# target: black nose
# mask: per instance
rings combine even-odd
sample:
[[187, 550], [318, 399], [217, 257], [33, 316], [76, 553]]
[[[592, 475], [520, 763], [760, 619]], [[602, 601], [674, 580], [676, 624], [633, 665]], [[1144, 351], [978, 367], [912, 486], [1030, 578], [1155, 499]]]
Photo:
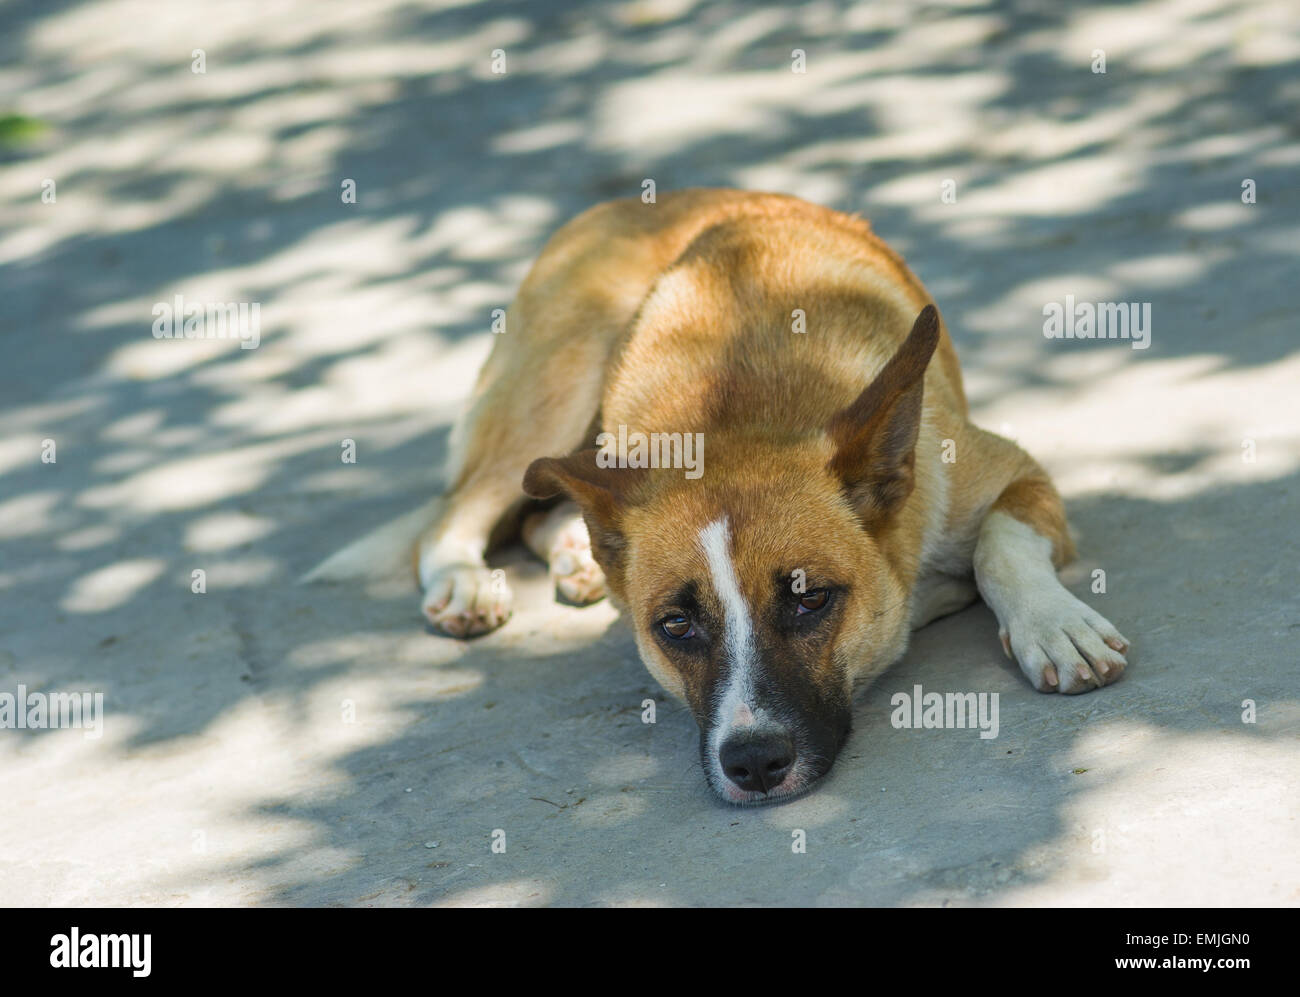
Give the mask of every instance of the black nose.
[[765, 793], [782, 782], [795, 762], [795, 750], [791, 738], [782, 731], [729, 738], [721, 747], [720, 760], [724, 773], [736, 786], [745, 791]]

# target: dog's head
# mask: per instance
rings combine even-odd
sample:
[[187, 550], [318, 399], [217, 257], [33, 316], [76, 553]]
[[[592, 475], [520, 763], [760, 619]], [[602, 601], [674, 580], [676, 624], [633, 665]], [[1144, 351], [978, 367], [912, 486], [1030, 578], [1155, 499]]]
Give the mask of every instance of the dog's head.
[[599, 466], [597, 450], [532, 462], [523, 489], [537, 499], [565, 492], [581, 506], [609, 590], [630, 617], [642, 658], [658, 682], [689, 705], [700, 727], [702, 764], [710, 786], [729, 803], [757, 803], [797, 795], [828, 771], [850, 730], [850, 689], [855, 676], [881, 669], [903, 649], [908, 631], [908, 591], [899, 557], [905, 500], [912, 491], [924, 372], [938, 339], [937, 312], [927, 306], [907, 340], [872, 383], [819, 432], [797, 439], [773, 440], [760, 433], [731, 430], [709, 438], [708, 471], [694, 481], [673, 470]]

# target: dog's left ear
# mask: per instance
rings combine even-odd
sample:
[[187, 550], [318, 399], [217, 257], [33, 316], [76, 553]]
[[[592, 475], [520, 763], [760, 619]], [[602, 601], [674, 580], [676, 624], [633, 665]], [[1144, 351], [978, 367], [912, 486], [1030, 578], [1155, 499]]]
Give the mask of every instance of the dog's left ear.
[[938, 310], [931, 304], [922, 309], [905, 341], [873, 381], [852, 404], [832, 418], [828, 431], [836, 451], [828, 466], [844, 483], [846, 494], [864, 522], [881, 522], [895, 512], [914, 487], [915, 444], [918, 438], [922, 408], [924, 374], [939, 340]]
[[606, 580], [616, 592], [620, 592], [624, 564], [626, 543], [622, 529], [622, 514], [646, 479], [645, 469], [600, 466], [597, 459], [601, 451], [593, 448], [560, 458], [539, 458], [530, 463], [523, 480], [523, 491], [532, 498], [545, 499], [563, 493], [576, 502], [581, 509], [590, 535], [594, 555], [606, 575]]

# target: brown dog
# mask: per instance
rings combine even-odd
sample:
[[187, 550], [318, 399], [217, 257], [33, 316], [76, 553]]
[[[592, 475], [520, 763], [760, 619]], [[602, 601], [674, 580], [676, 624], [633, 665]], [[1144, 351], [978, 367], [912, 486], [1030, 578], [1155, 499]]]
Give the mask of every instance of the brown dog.
[[485, 567], [484, 552], [497, 525], [523, 510], [525, 541], [550, 564], [558, 593], [580, 604], [611, 594], [632, 625], [643, 660], [662, 686], [688, 704], [700, 726], [705, 777], [726, 800], [746, 804], [797, 794], [828, 771], [849, 730], [852, 683], [872, 679], [903, 654], [911, 631], [982, 596], [997, 616], [1003, 644], [1038, 691], [1082, 693], [1112, 682], [1124, 671], [1128, 644], [1112, 625], [1061, 586], [1054, 569], [1074, 555], [1060, 498], [1044, 471], [1017, 446], [970, 423], [956, 353], [925, 287], [862, 221], [785, 196], [691, 189], [648, 203], [621, 200], [588, 210], [553, 236], [524, 282], [479, 380], [454, 450], [450, 491], [416, 552], [425, 616], [443, 633], [466, 638], [503, 625], [511, 611], [511, 591]]

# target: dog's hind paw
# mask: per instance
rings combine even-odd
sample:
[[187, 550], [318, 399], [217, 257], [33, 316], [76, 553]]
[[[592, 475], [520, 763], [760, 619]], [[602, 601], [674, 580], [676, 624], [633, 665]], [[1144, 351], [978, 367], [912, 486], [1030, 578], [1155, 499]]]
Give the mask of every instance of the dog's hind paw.
[[1058, 592], [1042, 593], [1030, 604], [1010, 618], [999, 634], [1008, 657], [1013, 657], [1034, 686], [1040, 692], [1084, 693], [1116, 681], [1127, 667], [1128, 641], [1103, 617], [1062, 587]]
[[486, 566], [469, 564], [454, 564], [439, 568], [432, 574], [423, 596], [422, 611], [427, 620], [439, 631], [448, 636], [462, 639], [482, 635], [498, 628], [508, 620], [512, 612], [513, 594], [501, 570], [489, 570]]

